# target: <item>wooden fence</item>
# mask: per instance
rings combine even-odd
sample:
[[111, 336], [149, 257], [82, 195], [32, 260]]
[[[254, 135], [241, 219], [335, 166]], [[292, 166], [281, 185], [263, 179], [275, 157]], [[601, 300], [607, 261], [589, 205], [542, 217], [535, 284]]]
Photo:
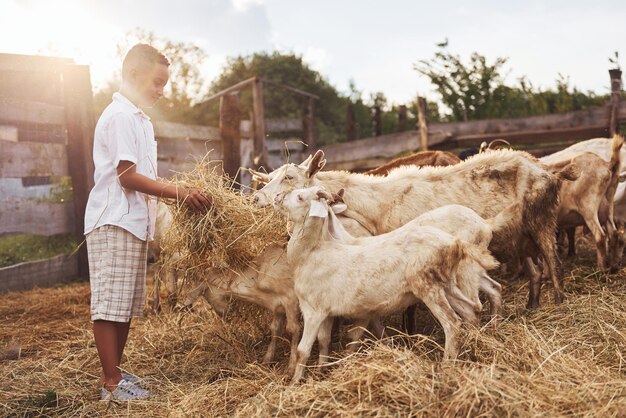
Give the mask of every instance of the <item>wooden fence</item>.
[[[48, 236], [74, 232], [77, 242], [83, 242], [84, 213], [89, 191], [93, 186], [93, 170], [92, 153], [95, 122], [93, 112], [93, 97], [88, 67], [74, 64], [70, 59], [9, 54], [0, 54], [0, 236], [14, 234], [34, 234]], [[228, 147], [223, 129], [207, 126], [187, 125], [154, 120], [155, 133], [158, 143], [158, 172], [161, 177], [171, 177], [177, 172], [190, 171], [208, 152], [210, 160], [221, 166], [224, 159], [224, 146]], [[83, 244], [77, 254], [0, 268], [0, 292], [49, 285], [77, 276], [88, 278], [88, 266], [86, 248]], [[294, 141], [286, 149], [283, 140], [263, 139], [270, 166], [278, 166], [290, 156], [294, 160], [302, 160], [302, 145]], [[253, 166], [255, 133], [254, 122], [238, 120], [237, 131], [240, 141], [238, 160], [242, 166]], [[302, 121], [286, 120], [267, 120], [263, 130], [269, 134], [302, 128]], [[244, 176], [242, 180], [247, 183], [249, 179]]]
[[[93, 172], [90, 153], [93, 131], [92, 93], [88, 67], [74, 64], [72, 60], [62, 58], [0, 54], [0, 218], [0, 235], [19, 233], [49, 235], [74, 232], [81, 241], [85, 206]], [[70, 257], [63, 256], [31, 263], [25, 263], [0, 269], [0, 292], [53, 283], [74, 276], [88, 274], [86, 252], [83, 246], [78, 253]]]
[[[73, 64], [69, 59], [0, 54], [0, 235], [20, 233], [51, 235], [72, 232], [82, 242], [84, 211], [93, 176], [92, 150], [94, 123], [92, 94], [88, 67]], [[620, 103], [621, 74], [612, 74], [613, 97], [607, 105], [580, 111], [524, 118], [429, 124], [422, 117], [416, 130], [326, 146], [327, 169], [363, 170], [382, 164], [402, 153], [426, 148], [455, 149], [475, 146], [486, 140], [501, 138], [538, 154], [552, 152], [565, 147], [576, 140], [608, 135], [626, 120], [626, 104]], [[312, 103], [303, 120], [267, 120], [254, 114], [251, 121], [242, 120], [236, 89], [231, 89], [220, 98], [220, 127], [214, 127], [154, 121], [158, 150], [158, 172], [161, 177], [170, 177], [176, 173], [188, 171], [209, 152], [209, 159], [222, 166], [229, 175], [234, 176], [241, 167], [259, 167], [259, 155], [265, 160], [267, 171], [288, 161], [299, 163], [313, 150], [297, 139], [273, 139], [285, 132], [300, 131], [311, 148], [315, 147], [312, 129], [313, 108]], [[0, 269], [0, 292], [56, 283], [71, 276], [88, 277], [86, 252], [84, 245], [76, 256], [64, 256]], [[72, 183], [69, 198], [60, 185]], [[250, 178], [240, 172], [239, 181], [247, 185]], [[247, 80], [258, 88], [260, 79]]]

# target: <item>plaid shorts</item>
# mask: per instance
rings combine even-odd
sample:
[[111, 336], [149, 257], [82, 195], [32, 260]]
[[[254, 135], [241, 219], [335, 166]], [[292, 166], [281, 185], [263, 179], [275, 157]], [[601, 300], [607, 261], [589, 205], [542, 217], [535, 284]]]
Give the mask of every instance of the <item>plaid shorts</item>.
[[146, 293], [147, 242], [138, 238], [123, 228], [111, 225], [104, 225], [90, 232], [86, 238], [89, 263], [91, 295], [91, 319], [119, 322], [127, 322], [133, 317], [142, 317], [145, 303]]

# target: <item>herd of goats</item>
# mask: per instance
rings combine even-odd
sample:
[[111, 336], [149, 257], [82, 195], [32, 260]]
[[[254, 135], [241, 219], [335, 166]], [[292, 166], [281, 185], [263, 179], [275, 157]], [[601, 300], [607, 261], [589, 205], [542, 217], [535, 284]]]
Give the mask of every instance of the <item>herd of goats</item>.
[[[272, 311], [271, 340], [263, 361], [273, 362], [277, 343], [285, 328], [291, 336], [291, 350], [288, 370], [294, 383], [302, 380], [314, 341], [318, 341], [320, 366], [328, 363], [334, 318], [350, 318], [355, 325], [349, 330], [349, 349], [354, 349], [366, 330], [381, 338], [385, 333], [380, 319], [405, 310], [407, 334], [415, 333], [415, 303], [421, 300], [443, 328], [445, 335], [444, 358], [455, 358], [459, 350], [459, 334], [464, 324], [479, 325], [482, 308], [480, 293], [489, 305], [489, 314], [496, 319], [502, 308], [501, 285], [488, 274], [500, 265], [509, 276], [523, 276], [529, 280], [528, 308], [539, 308], [542, 280], [552, 282], [555, 304], [565, 300], [556, 242], [564, 247], [567, 238], [568, 255], [575, 255], [575, 231], [580, 225], [589, 230], [595, 244], [599, 271], [615, 270], [620, 263], [625, 244], [626, 202], [626, 177], [621, 171], [623, 136], [582, 141], [558, 152], [538, 159], [525, 152], [508, 149], [487, 150], [461, 161], [455, 154], [443, 151], [424, 151], [397, 160], [369, 172], [324, 171], [324, 151], [318, 151], [300, 164], [286, 164], [268, 174], [250, 170], [255, 180], [265, 185], [251, 197], [258, 206], [271, 206], [289, 217], [293, 228], [287, 245], [269, 245], [245, 271], [237, 273], [214, 270], [207, 275], [228, 276], [202, 283], [187, 295], [184, 304], [189, 305], [202, 295], [218, 314], [223, 314], [231, 298], [259, 305]], [[159, 205], [157, 233], [173, 221], [166, 205]], [[176, 277], [173, 271], [167, 277], [168, 289], [175, 296]], [[158, 237], [151, 248], [159, 253]]]

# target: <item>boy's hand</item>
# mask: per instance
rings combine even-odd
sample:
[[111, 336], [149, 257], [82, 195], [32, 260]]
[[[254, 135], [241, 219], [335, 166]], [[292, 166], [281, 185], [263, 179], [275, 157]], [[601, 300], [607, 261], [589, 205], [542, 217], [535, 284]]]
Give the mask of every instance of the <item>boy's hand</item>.
[[211, 199], [203, 194], [200, 190], [193, 188], [187, 188], [181, 190], [179, 187], [179, 192], [182, 191], [182, 194], [179, 194], [179, 200], [181, 200], [191, 209], [200, 212], [205, 212], [209, 210], [213, 207], [213, 203]]

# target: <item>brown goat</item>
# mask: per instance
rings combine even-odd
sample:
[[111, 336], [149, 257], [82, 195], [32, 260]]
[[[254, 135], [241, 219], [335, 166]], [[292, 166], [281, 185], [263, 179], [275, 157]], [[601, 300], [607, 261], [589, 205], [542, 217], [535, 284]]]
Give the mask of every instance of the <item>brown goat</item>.
[[443, 151], [421, 151], [408, 156], [395, 159], [390, 162], [371, 170], [365, 172], [365, 174], [385, 176], [393, 169], [402, 166], [414, 165], [415, 166], [447, 166], [456, 164], [460, 162], [460, 158], [451, 152]]

